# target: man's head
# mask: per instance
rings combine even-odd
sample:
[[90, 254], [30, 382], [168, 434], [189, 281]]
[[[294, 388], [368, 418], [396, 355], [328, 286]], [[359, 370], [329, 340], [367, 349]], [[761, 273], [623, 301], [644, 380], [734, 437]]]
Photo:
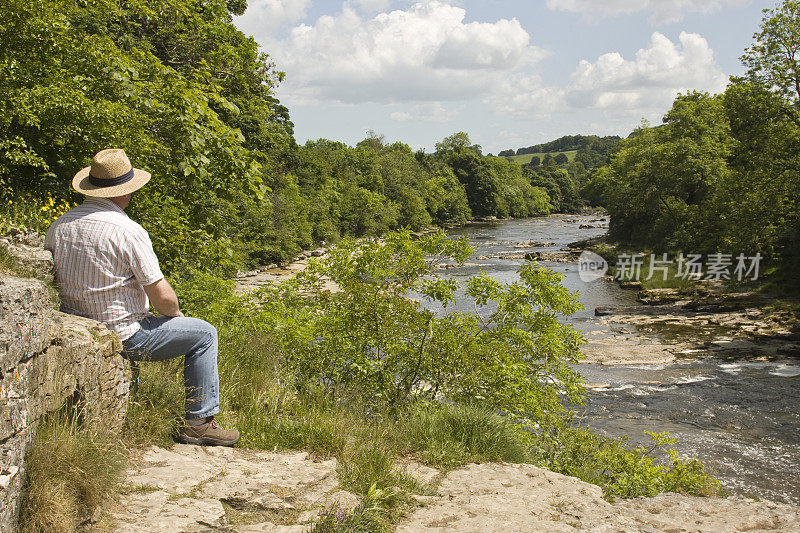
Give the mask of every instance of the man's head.
[[109, 198], [112, 201], [124, 211], [130, 203], [132, 197], [132, 193], [128, 193], [128, 194], [121, 196]]
[[133, 168], [125, 152], [121, 149], [107, 149], [99, 152], [95, 155], [90, 166], [83, 169], [74, 176], [72, 184], [75, 190], [87, 196], [107, 198], [111, 199], [124, 210], [120, 203], [124, 203], [126, 208], [130, 200], [130, 194], [144, 185], [150, 180], [151, 174], [142, 170]]

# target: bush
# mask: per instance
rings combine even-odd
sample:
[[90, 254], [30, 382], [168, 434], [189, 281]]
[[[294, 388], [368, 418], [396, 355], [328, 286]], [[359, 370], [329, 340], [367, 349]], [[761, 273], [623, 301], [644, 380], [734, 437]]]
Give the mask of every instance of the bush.
[[[413, 291], [446, 307], [453, 300], [457, 282], [431, 277], [434, 262], [445, 259], [463, 261], [471, 251], [464, 240], [448, 240], [443, 233], [430, 234], [414, 241], [408, 231], [389, 233], [381, 240], [345, 241], [289, 283], [260, 290], [253, 318], [256, 328], [272, 335], [299, 382], [322, 384], [337, 398], [347, 398], [375, 412], [396, 411], [418, 398], [442, 399], [483, 405], [514, 416], [555, 422], [563, 411], [562, 397], [574, 402], [582, 400], [581, 379], [571, 365], [577, 361], [582, 338], [573, 328], [558, 321], [557, 315], [570, 315], [580, 307], [575, 294], [564, 289], [557, 274], [531, 263], [520, 268], [520, 281], [504, 285], [483, 274], [469, 280], [467, 294], [475, 299], [482, 315], [449, 312], [439, 316], [408, 297]], [[338, 286], [337, 292], [323, 290], [326, 278]]]
[[[713, 496], [721, 493], [719, 482], [705, 472], [701, 463], [695, 459], [681, 460], [672, 446], [675, 442], [668, 434], [647, 432], [653, 439], [653, 445], [649, 450], [643, 447], [629, 448], [625, 439], [612, 439], [600, 436], [584, 428], [568, 428], [546, 429], [534, 437], [532, 452], [534, 462], [542, 466], [563, 474], [577, 477], [585, 481], [601, 486], [607, 500], [616, 497], [629, 498], [655, 495], [662, 492], [676, 492], [693, 495]], [[659, 449], [666, 458], [666, 463], [659, 462], [652, 454]]]

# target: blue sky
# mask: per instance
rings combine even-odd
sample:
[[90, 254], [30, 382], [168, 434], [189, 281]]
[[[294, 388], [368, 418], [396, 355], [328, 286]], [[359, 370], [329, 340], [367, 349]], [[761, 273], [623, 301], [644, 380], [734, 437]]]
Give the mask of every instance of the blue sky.
[[751, 42], [765, 8], [775, 7], [775, 0], [543, 0], [537, 1], [459, 0], [249, 0], [248, 12], [234, 20], [239, 28], [256, 39], [287, 76], [276, 95], [290, 110], [298, 142], [325, 137], [355, 145], [370, 129], [392, 141], [398, 140], [432, 152], [435, 142], [457, 131], [465, 131], [488, 152], [531, 145], [571, 134], [626, 135], [644, 119], [658, 124], [677, 93], [689, 90], [723, 91], [729, 75], [743, 71], [738, 58]]

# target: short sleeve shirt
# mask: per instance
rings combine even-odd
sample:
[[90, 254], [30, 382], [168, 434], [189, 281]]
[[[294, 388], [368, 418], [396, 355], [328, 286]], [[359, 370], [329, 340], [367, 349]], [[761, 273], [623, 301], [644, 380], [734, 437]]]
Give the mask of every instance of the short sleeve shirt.
[[141, 226], [129, 218], [122, 209], [109, 199], [87, 197], [84, 202], [57, 219], [47, 231], [45, 247], [54, 253], [55, 277], [61, 298], [63, 311], [97, 320], [119, 335], [123, 341], [140, 329], [139, 321], [149, 315], [149, 302], [143, 287], [159, 281], [163, 276], [149, 236]]

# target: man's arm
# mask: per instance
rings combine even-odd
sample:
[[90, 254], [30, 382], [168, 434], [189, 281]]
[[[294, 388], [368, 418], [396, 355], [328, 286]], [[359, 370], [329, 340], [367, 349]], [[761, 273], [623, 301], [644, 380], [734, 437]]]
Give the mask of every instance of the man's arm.
[[168, 282], [163, 278], [158, 281], [149, 285], [143, 287], [150, 301], [157, 312], [163, 316], [174, 317], [183, 317], [184, 315], [180, 310], [177, 296], [174, 290]]

